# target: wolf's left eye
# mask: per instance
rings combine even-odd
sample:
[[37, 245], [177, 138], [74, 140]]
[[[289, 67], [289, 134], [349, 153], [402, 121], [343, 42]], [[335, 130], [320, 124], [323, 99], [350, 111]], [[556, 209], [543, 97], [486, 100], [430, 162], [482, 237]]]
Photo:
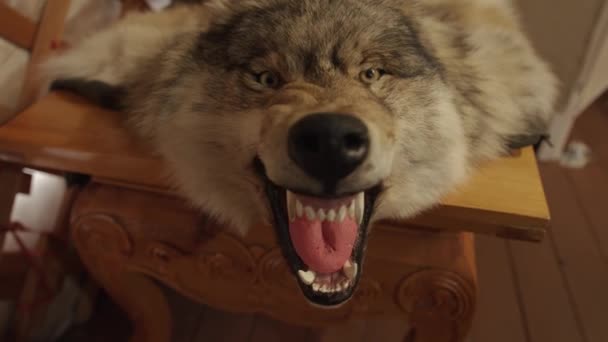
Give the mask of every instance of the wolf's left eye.
[[262, 85], [267, 88], [274, 88], [278, 87], [279, 83], [279, 79], [277, 75], [274, 73], [270, 71], [266, 71], [261, 73], [257, 76], [257, 81]]
[[370, 68], [365, 70], [360, 73], [360, 78], [362, 82], [368, 83], [372, 83], [380, 79], [385, 73], [386, 72], [382, 69], [374, 68]]

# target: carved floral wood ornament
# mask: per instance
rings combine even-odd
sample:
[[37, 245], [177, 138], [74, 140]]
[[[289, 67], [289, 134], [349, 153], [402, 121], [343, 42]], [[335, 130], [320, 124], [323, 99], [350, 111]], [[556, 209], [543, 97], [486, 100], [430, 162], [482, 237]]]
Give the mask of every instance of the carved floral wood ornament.
[[[87, 268], [129, 314], [136, 324], [135, 338], [144, 341], [169, 341], [171, 319], [165, 298], [151, 279], [155, 279], [196, 301], [226, 310], [251, 313], [261, 312], [281, 320], [299, 324], [328, 325], [343, 320], [370, 315], [402, 314], [409, 320], [418, 341], [434, 341], [437, 330], [450, 337], [445, 341], [460, 341], [468, 331], [475, 304], [475, 275], [469, 248], [473, 243], [469, 234], [441, 234], [377, 227], [371, 239], [364, 272], [353, 299], [336, 309], [323, 309], [310, 305], [301, 293], [295, 280], [287, 265], [270, 227], [257, 227], [255, 233], [241, 238], [219, 231], [214, 223], [187, 209], [179, 199], [169, 195], [157, 194], [93, 183], [87, 186], [79, 196], [72, 215], [72, 232], [74, 241]], [[387, 241], [394, 241], [398, 236], [400, 249], [387, 251]], [[427, 252], [421, 255], [421, 245]]]

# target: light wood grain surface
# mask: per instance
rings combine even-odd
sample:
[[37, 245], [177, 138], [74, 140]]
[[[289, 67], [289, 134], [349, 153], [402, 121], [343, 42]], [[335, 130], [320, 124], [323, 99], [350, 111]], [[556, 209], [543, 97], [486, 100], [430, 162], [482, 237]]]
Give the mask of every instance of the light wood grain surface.
[[130, 136], [123, 127], [122, 114], [104, 110], [92, 105], [73, 95], [61, 93], [51, 93], [4, 125], [0, 127], [0, 159], [48, 169], [81, 173], [128, 183], [165, 187], [162, 161], [156, 157], [138, 141]]
[[540, 241], [544, 236], [549, 224], [550, 216], [533, 149], [525, 147], [518, 156], [503, 158], [486, 163], [479, 168], [470, 179], [442, 201], [442, 205], [427, 212], [420, 216], [413, 219], [414, 224], [431, 228], [436, 227], [442, 227], [446, 229], [463, 230], [495, 235], [507, 238], [535, 241]]

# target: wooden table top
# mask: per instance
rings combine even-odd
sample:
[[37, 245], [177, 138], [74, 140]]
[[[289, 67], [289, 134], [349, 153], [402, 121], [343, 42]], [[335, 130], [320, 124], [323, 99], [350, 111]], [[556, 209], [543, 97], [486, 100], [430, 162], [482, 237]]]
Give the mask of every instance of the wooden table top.
[[[0, 128], [0, 160], [46, 169], [81, 173], [119, 183], [126, 183], [155, 188], [168, 188], [162, 160], [129, 134], [123, 126], [121, 113], [103, 110], [74, 95], [60, 92], [52, 92]], [[518, 239], [537, 241], [543, 237], [549, 222], [549, 213], [533, 150], [526, 147], [519, 156], [499, 159], [483, 165], [469, 181], [443, 200], [441, 205], [406, 223], [428, 228], [470, 231]], [[401, 222], [386, 222], [387, 227], [401, 226]]]

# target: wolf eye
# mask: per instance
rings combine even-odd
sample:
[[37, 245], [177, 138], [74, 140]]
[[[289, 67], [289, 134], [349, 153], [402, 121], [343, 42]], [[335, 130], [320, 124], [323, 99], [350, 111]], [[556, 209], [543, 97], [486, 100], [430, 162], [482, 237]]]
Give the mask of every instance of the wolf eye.
[[384, 70], [376, 68], [370, 68], [365, 70], [360, 73], [360, 78], [362, 82], [368, 83], [372, 83], [380, 79], [385, 72]]
[[265, 87], [270, 88], [276, 88], [279, 84], [279, 79], [277, 75], [272, 72], [268, 71], [267, 71], [260, 73], [257, 77], [257, 81], [262, 85]]

